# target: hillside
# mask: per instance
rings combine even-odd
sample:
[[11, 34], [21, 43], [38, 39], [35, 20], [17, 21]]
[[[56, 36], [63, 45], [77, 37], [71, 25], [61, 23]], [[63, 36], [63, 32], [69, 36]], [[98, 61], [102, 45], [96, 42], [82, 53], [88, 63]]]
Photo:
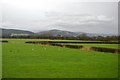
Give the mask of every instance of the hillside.
[[[33, 35], [34, 33], [30, 31], [23, 30], [11, 29], [6, 29], [0, 28], [0, 31], [2, 31], [2, 36], [6, 36], [7, 37], [11, 36], [11, 34], [24, 34]], [[1, 38], [1, 34], [0, 36]]]
[[76, 32], [66, 31], [54, 29], [52, 30], [51, 30], [39, 32], [37, 34], [41, 35], [45, 35], [58, 36], [62, 36], [66, 37], [77, 36], [81, 34], [83, 34], [83, 32]]
[[[75, 32], [62, 30], [52, 29], [54, 30], [41, 31], [34, 33], [36, 32], [33, 32], [25, 30], [11, 29], [6, 29], [0, 28], [0, 38], [1, 36], [5, 37], [9, 37], [13, 34], [26, 34], [30, 36], [34, 35], [35, 36], [55, 36], [53, 37], [58, 36], [69, 37], [73, 37], [78, 36], [82, 34], [85, 34], [90, 37], [97, 36], [109, 36], [107, 35], [112, 36], [109, 34], [95, 34], [91, 33], [79, 32]], [[1, 35], [1, 33], [2, 33], [2, 34]]]

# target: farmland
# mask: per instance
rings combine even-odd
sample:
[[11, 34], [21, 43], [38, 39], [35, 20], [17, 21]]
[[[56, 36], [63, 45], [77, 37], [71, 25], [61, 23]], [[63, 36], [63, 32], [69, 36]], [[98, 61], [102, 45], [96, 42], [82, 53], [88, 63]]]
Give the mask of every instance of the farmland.
[[0, 42], [0, 79], [2, 76], [2, 64], [1, 66], [2, 62], [2, 46]]
[[[29, 41], [52, 41], [50, 40], [28, 39], [2, 39], [4, 40], [8, 40], [8, 43], [2, 43], [2, 47], [3, 53], [2, 51], [3, 58], [2, 56], [3, 64], [3, 74], [2, 72], [3, 78], [114, 78], [118, 77], [118, 54], [109, 53], [93, 51], [89, 51], [77, 49], [66, 48], [54, 46], [38, 44], [27, 44], [24, 42]], [[88, 47], [94, 46], [101, 47], [114, 48], [118, 48], [118, 45], [116, 44], [71, 44], [74, 45], [82, 45]], [[74, 40], [57, 40], [58, 42], [60, 41], [64, 42], [65, 41], [70, 42], [70, 41], [74, 42]], [[80, 42], [76, 40], [75, 40], [75, 42]]]
[[117, 44], [70, 44], [73, 45], [82, 45], [86, 47], [91, 47], [95, 46], [96, 47], [100, 47], [111, 48], [115, 49], [116, 48], [120, 48]]

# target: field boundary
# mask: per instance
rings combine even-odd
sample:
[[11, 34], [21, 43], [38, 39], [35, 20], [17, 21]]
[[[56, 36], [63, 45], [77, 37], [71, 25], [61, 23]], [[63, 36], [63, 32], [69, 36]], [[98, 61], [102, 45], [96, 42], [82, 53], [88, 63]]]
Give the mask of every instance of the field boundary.
[[[68, 48], [77, 49], [91, 51], [95, 51], [109, 53], [115, 53], [119, 54], [120, 53], [120, 49], [104, 48], [105, 47], [97, 47], [91, 46], [93, 47], [87, 47], [80, 45], [76, 45], [66, 44], [62, 42], [57, 42], [59, 43], [55, 42], [51, 41], [53, 42], [49, 41], [51, 42], [45, 41], [40, 41], [42, 42], [35, 41], [37, 42], [30, 41], [29, 42], [25, 42], [25, 43], [34, 44], [40, 44], [45, 45], [56, 46]], [[104, 43], [106, 42], [101, 42]], [[83, 43], [85, 43], [84, 41]], [[93, 41], [92, 43], [94, 43]], [[69, 43], [70, 43], [70, 42], [69, 41]], [[81, 43], [82, 43], [82, 42], [81, 41]], [[89, 43], [90, 43], [90, 42], [89, 41]], [[95, 43], [96, 43], [96, 42], [95, 41]], [[112, 41], [112, 43], [113, 43], [113, 42]]]

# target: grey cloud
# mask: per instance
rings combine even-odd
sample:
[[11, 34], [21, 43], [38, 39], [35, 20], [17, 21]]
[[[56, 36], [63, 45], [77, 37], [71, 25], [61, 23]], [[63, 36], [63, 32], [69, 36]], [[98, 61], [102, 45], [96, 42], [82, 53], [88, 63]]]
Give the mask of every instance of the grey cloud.
[[[91, 32], [102, 33], [100, 32], [104, 33], [106, 32], [108, 33], [112, 33], [113, 31], [117, 33], [116, 30], [117, 32], [117, 27], [111, 28], [115, 25], [113, 24], [114, 22], [114, 17], [109, 17], [104, 15], [100, 15], [96, 16], [88, 14], [71, 14], [59, 13], [55, 12], [57, 13], [51, 13], [47, 15], [46, 16], [44, 19], [38, 20], [34, 22], [34, 25], [40, 25], [48, 28], [49, 29], [56, 28], [65, 30], [68, 29], [66, 30], [77, 31], [81, 31], [85, 32], [84, 31]], [[94, 30], [96, 31], [93, 31]]]
[[[70, 15], [72, 14], [61, 14], [57, 13], [59, 14], [53, 13], [51, 14], [53, 15], [45, 15], [47, 16], [43, 19], [35, 21], [33, 24], [35, 24], [43, 26], [51, 25], [51, 26], [56, 24], [57, 25], [61, 25], [59, 24], [67, 25], [65, 24], [70, 25], [74, 25], [72, 26], [79, 25], [84, 25], [82, 26], [87, 25], [96, 25], [108, 22], [111, 22], [115, 19], [113, 17], [109, 17], [102, 15], [95, 16], [91, 15], [87, 15], [77, 14], [72, 15], [74, 14]], [[68, 28], [69, 30], [69, 27]]]
[[[54, 29], [60, 29], [74, 31], [78, 31], [94, 33], [108, 33], [117, 34], [118, 27], [117, 24], [118, 19], [117, 8], [118, 8], [117, 5], [119, 3], [99, 2], [89, 2], [83, 3], [79, 2], [79, 0], [77, 2], [74, 0], [71, 2], [68, 0], [64, 1], [58, 0], [58, 1], [54, 0], [53, 3], [52, 5], [47, 2], [39, 0], [37, 0], [39, 1], [34, 3], [34, 0], [31, 0], [31, 2], [27, 4], [22, 2], [24, 2], [24, 0], [20, 0], [21, 3], [17, 2], [12, 2], [8, 0], [7, 3], [3, 4], [3, 8], [2, 25], [3, 28], [12, 28], [23, 29], [33, 31], [38, 31]], [[43, 2], [45, 4], [43, 4], [39, 2]], [[48, 5], [43, 5], [46, 4]], [[55, 1], [55, 4], [54, 2]], [[22, 5], [23, 4], [25, 5]], [[39, 5], [40, 4], [42, 5]]]

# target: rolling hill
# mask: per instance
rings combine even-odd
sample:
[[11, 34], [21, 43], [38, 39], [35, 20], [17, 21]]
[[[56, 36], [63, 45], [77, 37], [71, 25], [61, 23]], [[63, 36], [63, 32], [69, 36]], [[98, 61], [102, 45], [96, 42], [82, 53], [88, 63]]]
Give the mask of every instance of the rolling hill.
[[74, 32], [61, 30], [60, 30], [55, 29], [46, 31], [38, 32], [37, 33], [37, 34], [42, 35], [46, 35], [57, 36], [61, 36], [68, 37], [77, 36], [81, 34], [83, 34], [83, 32]]
[[[95, 36], [109, 36], [107, 35], [112, 36], [109, 34], [96, 34], [81, 32], [74, 32], [70, 31], [60, 30], [54, 29], [45, 31], [33, 32], [25, 30], [12, 29], [8, 29], [0, 28], [0, 33], [1, 31], [0, 36], [0, 37], [5, 36], [6, 37], [10, 37], [12, 33], [13, 34], [28, 34], [30, 36], [34, 35], [35, 36], [55, 36], [53, 37], [58, 36], [69, 37], [73, 37], [78, 36], [82, 34], [85, 34], [90, 37]], [[2, 33], [2, 34], [1, 35], [1, 33]]]
[[0, 28], [0, 31], [2, 31], [2, 35], [0, 35], [0, 37], [3, 36], [10, 37], [12, 33], [13, 34], [24, 34], [33, 35], [34, 33], [30, 31], [23, 30], [13, 29], [6, 29]]

